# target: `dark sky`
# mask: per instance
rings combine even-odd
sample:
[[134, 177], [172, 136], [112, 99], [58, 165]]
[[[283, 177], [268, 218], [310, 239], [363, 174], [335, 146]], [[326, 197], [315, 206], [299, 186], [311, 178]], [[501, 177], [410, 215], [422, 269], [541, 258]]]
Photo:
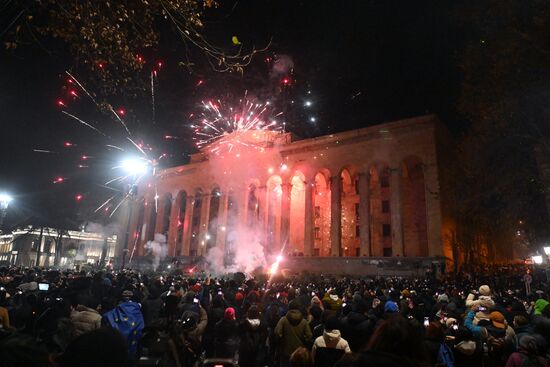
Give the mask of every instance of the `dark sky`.
[[[192, 50], [191, 55], [197, 65], [192, 73], [176, 65], [182, 58], [183, 47], [174, 35], [163, 34], [160, 47], [152, 58], [162, 59], [166, 66], [160, 75], [157, 89], [156, 124], [152, 126], [149, 94], [134, 100], [119, 95], [111, 99], [129, 111], [129, 125], [138, 137], [150, 143], [159, 151], [169, 153], [168, 165], [184, 162], [188, 153], [193, 152], [187, 118], [202, 98], [240, 96], [247, 88], [251, 94], [276, 99], [286, 111], [290, 130], [305, 137], [363, 127], [385, 121], [435, 112], [454, 132], [463, 129], [453, 109], [459, 91], [460, 75], [455, 57], [464, 40], [452, 20], [451, 9], [441, 1], [325, 1], [265, 0], [236, 2], [223, 0], [220, 8], [211, 12], [206, 22], [206, 35], [216, 43], [231, 48], [231, 36], [237, 35], [243, 44], [261, 46], [272, 40], [269, 51], [258, 56], [242, 75], [213, 73], [199, 52]], [[45, 39], [41, 44], [34, 43], [9, 52], [0, 50], [0, 105], [2, 133], [0, 148], [0, 187], [17, 196], [8, 216], [10, 224], [32, 215], [55, 216], [60, 210], [69, 213], [83, 203], [74, 203], [76, 193], [95, 195], [97, 188], [90, 188], [105, 175], [107, 163], [98, 159], [87, 169], [77, 169], [82, 154], [94, 155], [100, 142], [93, 132], [71, 121], [61, 114], [55, 102], [65, 93], [63, 71], [72, 66], [71, 56]], [[282, 54], [294, 61], [293, 86], [284, 92], [284, 99], [270, 74], [271, 66], [264, 58]], [[84, 106], [81, 116], [94, 120], [104, 118]], [[62, 185], [53, 185], [52, 180], [59, 175], [70, 179]], [[65, 140], [77, 143], [72, 151], [62, 148]], [[58, 154], [36, 154], [33, 149], [52, 150]], [[313, 101], [310, 109], [301, 108], [305, 99]], [[166, 134], [178, 136], [178, 141], [161, 139]], [[198, 80], [205, 80], [199, 88], [195, 86]], [[315, 116], [315, 124], [308, 120]]]

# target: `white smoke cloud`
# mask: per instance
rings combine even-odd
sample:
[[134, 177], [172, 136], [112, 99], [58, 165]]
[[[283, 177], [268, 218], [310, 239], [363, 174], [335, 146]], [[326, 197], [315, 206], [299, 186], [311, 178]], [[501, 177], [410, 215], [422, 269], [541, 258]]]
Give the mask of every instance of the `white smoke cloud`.
[[144, 246], [146, 250], [150, 252], [153, 257], [153, 270], [156, 271], [161, 262], [167, 255], [168, 250], [166, 240], [166, 236], [162, 234], [154, 234], [154, 241], [148, 241]]

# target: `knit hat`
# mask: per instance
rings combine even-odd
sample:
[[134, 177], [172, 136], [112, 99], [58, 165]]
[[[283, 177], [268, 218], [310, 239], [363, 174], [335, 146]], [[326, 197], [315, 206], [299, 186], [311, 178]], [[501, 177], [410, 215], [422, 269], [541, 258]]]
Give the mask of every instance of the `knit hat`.
[[393, 313], [398, 312], [398, 308], [396, 303], [390, 300], [388, 300], [385, 304], [384, 308], [384, 312], [389, 313]]
[[231, 320], [235, 320], [235, 312], [234, 308], [230, 307], [229, 307], [225, 309], [224, 315], [224, 319]]
[[490, 296], [491, 294], [491, 290], [489, 286], [487, 285], [483, 285], [479, 287], [479, 291], [480, 295], [485, 296]]
[[490, 319], [494, 327], [501, 329], [505, 329], [506, 328], [505, 321], [503, 314], [497, 311], [494, 311], [490, 313]]
[[200, 284], [196, 284], [191, 287], [192, 291], [196, 292], [194, 293], [199, 293], [201, 291], [201, 287]]
[[404, 298], [406, 298], [410, 297], [410, 291], [408, 289], [404, 289], [401, 293]]
[[243, 300], [244, 296], [241, 292], [237, 292], [235, 295], [235, 301], [239, 302]]
[[479, 300], [479, 305], [488, 309], [490, 309], [494, 307], [494, 301], [490, 298], [483, 296], [481, 296]]

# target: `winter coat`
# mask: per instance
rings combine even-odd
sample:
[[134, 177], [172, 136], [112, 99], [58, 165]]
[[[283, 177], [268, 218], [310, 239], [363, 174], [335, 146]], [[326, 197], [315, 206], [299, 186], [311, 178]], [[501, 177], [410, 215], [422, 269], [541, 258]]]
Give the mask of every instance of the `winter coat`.
[[313, 345], [312, 352], [312, 356], [315, 360], [315, 356], [317, 349], [322, 348], [326, 348], [342, 350], [346, 353], [350, 353], [351, 350], [347, 341], [341, 337], [341, 334], [339, 330], [325, 330], [322, 336], [318, 337], [315, 341]]
[[307, 322], [303, 317], [302, 313], [298, 310], [293, 309], [288, 311], [286, 315], [280, 319], [275, 328], [275, 335], [280, 339], [280, 351], [281, 355], [288, 358], [297, 348], [306, 346], [311, 342], [312, 334], [309, 326]]
[[548, 367], [548, 362], [545, 358], [538, 356], [531, 356], [532, 364], [528, 363], [529, 356], [523, 353], [517, 352], [513, 352], [508, 359], [505, 367], [516, 367], [533, 366]]
[[366, 316], [361, 313], [351, 311], [342, 321], [342, 336], [348, 341], [352, 351], [357, 352], [367, 343], [372, 333], [374, 323]]
[[147, 299], [142, 302], [142, 311], [145, 325], [149, 325], [153, 322], [160, 318], [160, 314], [163, 306], [163, 301], [159, 297], [155, 299]]
[[88, 308], [82, 305], [78, 305], [75, 309], [71, 311], [70, 318], [74, 326], [75, 334], [77, 336], [81, 335], [87, 332], [97, 329], [101, 327], [101, 321], [102, 317], [96, 310]]
[[221, 319], [216, 325], [215, 330], [215, 353], [217, 358], [234, 358], [236, 352], [239, 344], [238, 337], [238, 328], [236, 320]]
[[250, 319], [246, 318], [239, 326], [239, 335], [240, 339], [239, 352], [239, 367], [247, 367], [264, 366], [265, 355], [266, 351], [267, 325], [259, 319]]
[[323, 304], [324, 304], [325, 308], [336, 312], [339, 311], [342, 306], [343, 302], [343, 300], [336, 295], [330, 295], [327, 293], [322, 300]]
[[454, 345], [453, 352], [455, 360], [455, 367], [460, 367], [481, 366], [482, 362], [482, 349], [479, 343], [472, 340], [463, 340]]

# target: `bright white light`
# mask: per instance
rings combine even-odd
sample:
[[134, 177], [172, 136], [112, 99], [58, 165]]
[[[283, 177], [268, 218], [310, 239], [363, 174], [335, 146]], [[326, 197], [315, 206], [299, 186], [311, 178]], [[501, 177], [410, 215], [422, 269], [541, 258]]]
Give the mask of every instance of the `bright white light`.
[[121, 167], [129, 174], [134, 175], [146, 173], [147, 169], [147, 164], [145, 161], [137, 159], [126, 159], [121, 162]]
[[312, 102], [308, 100], [309, 101], [305, 101], [304, 106], [309, 107], [312, 105]]
[[547, 246], [543, 247], [544, 251], [547, 256], [550, 256], [550, 246]]
[[542, 264], [543, 260], [542, 256], [540, 255], [534, 255], [536, 256], [532, 256], [532, 260], [535, 264], [539, 265]]
[[283, 260], [283, 259], [282, 255], [279, 255], [276, 257], [276, 261], [279, 262]]
[[284, 162], [281, 166], [281, 170], [286, 171], [288, 168], [287, 164], [284, 164]]
[[268, 167], [268, 172], [269, 174], [273, 174], [274, 172], [273, 168], [271, 166], [269, 169]]
[[310, 120], [311, 122], [315, 122], [316, 120], [316, 118], [315, 117], [311, 117]]
[[7, 208], [9, 204], [13, 199], [9, 194], [5, 193], [0, 193], [0, 203], [1, 209], [7, 209]]

